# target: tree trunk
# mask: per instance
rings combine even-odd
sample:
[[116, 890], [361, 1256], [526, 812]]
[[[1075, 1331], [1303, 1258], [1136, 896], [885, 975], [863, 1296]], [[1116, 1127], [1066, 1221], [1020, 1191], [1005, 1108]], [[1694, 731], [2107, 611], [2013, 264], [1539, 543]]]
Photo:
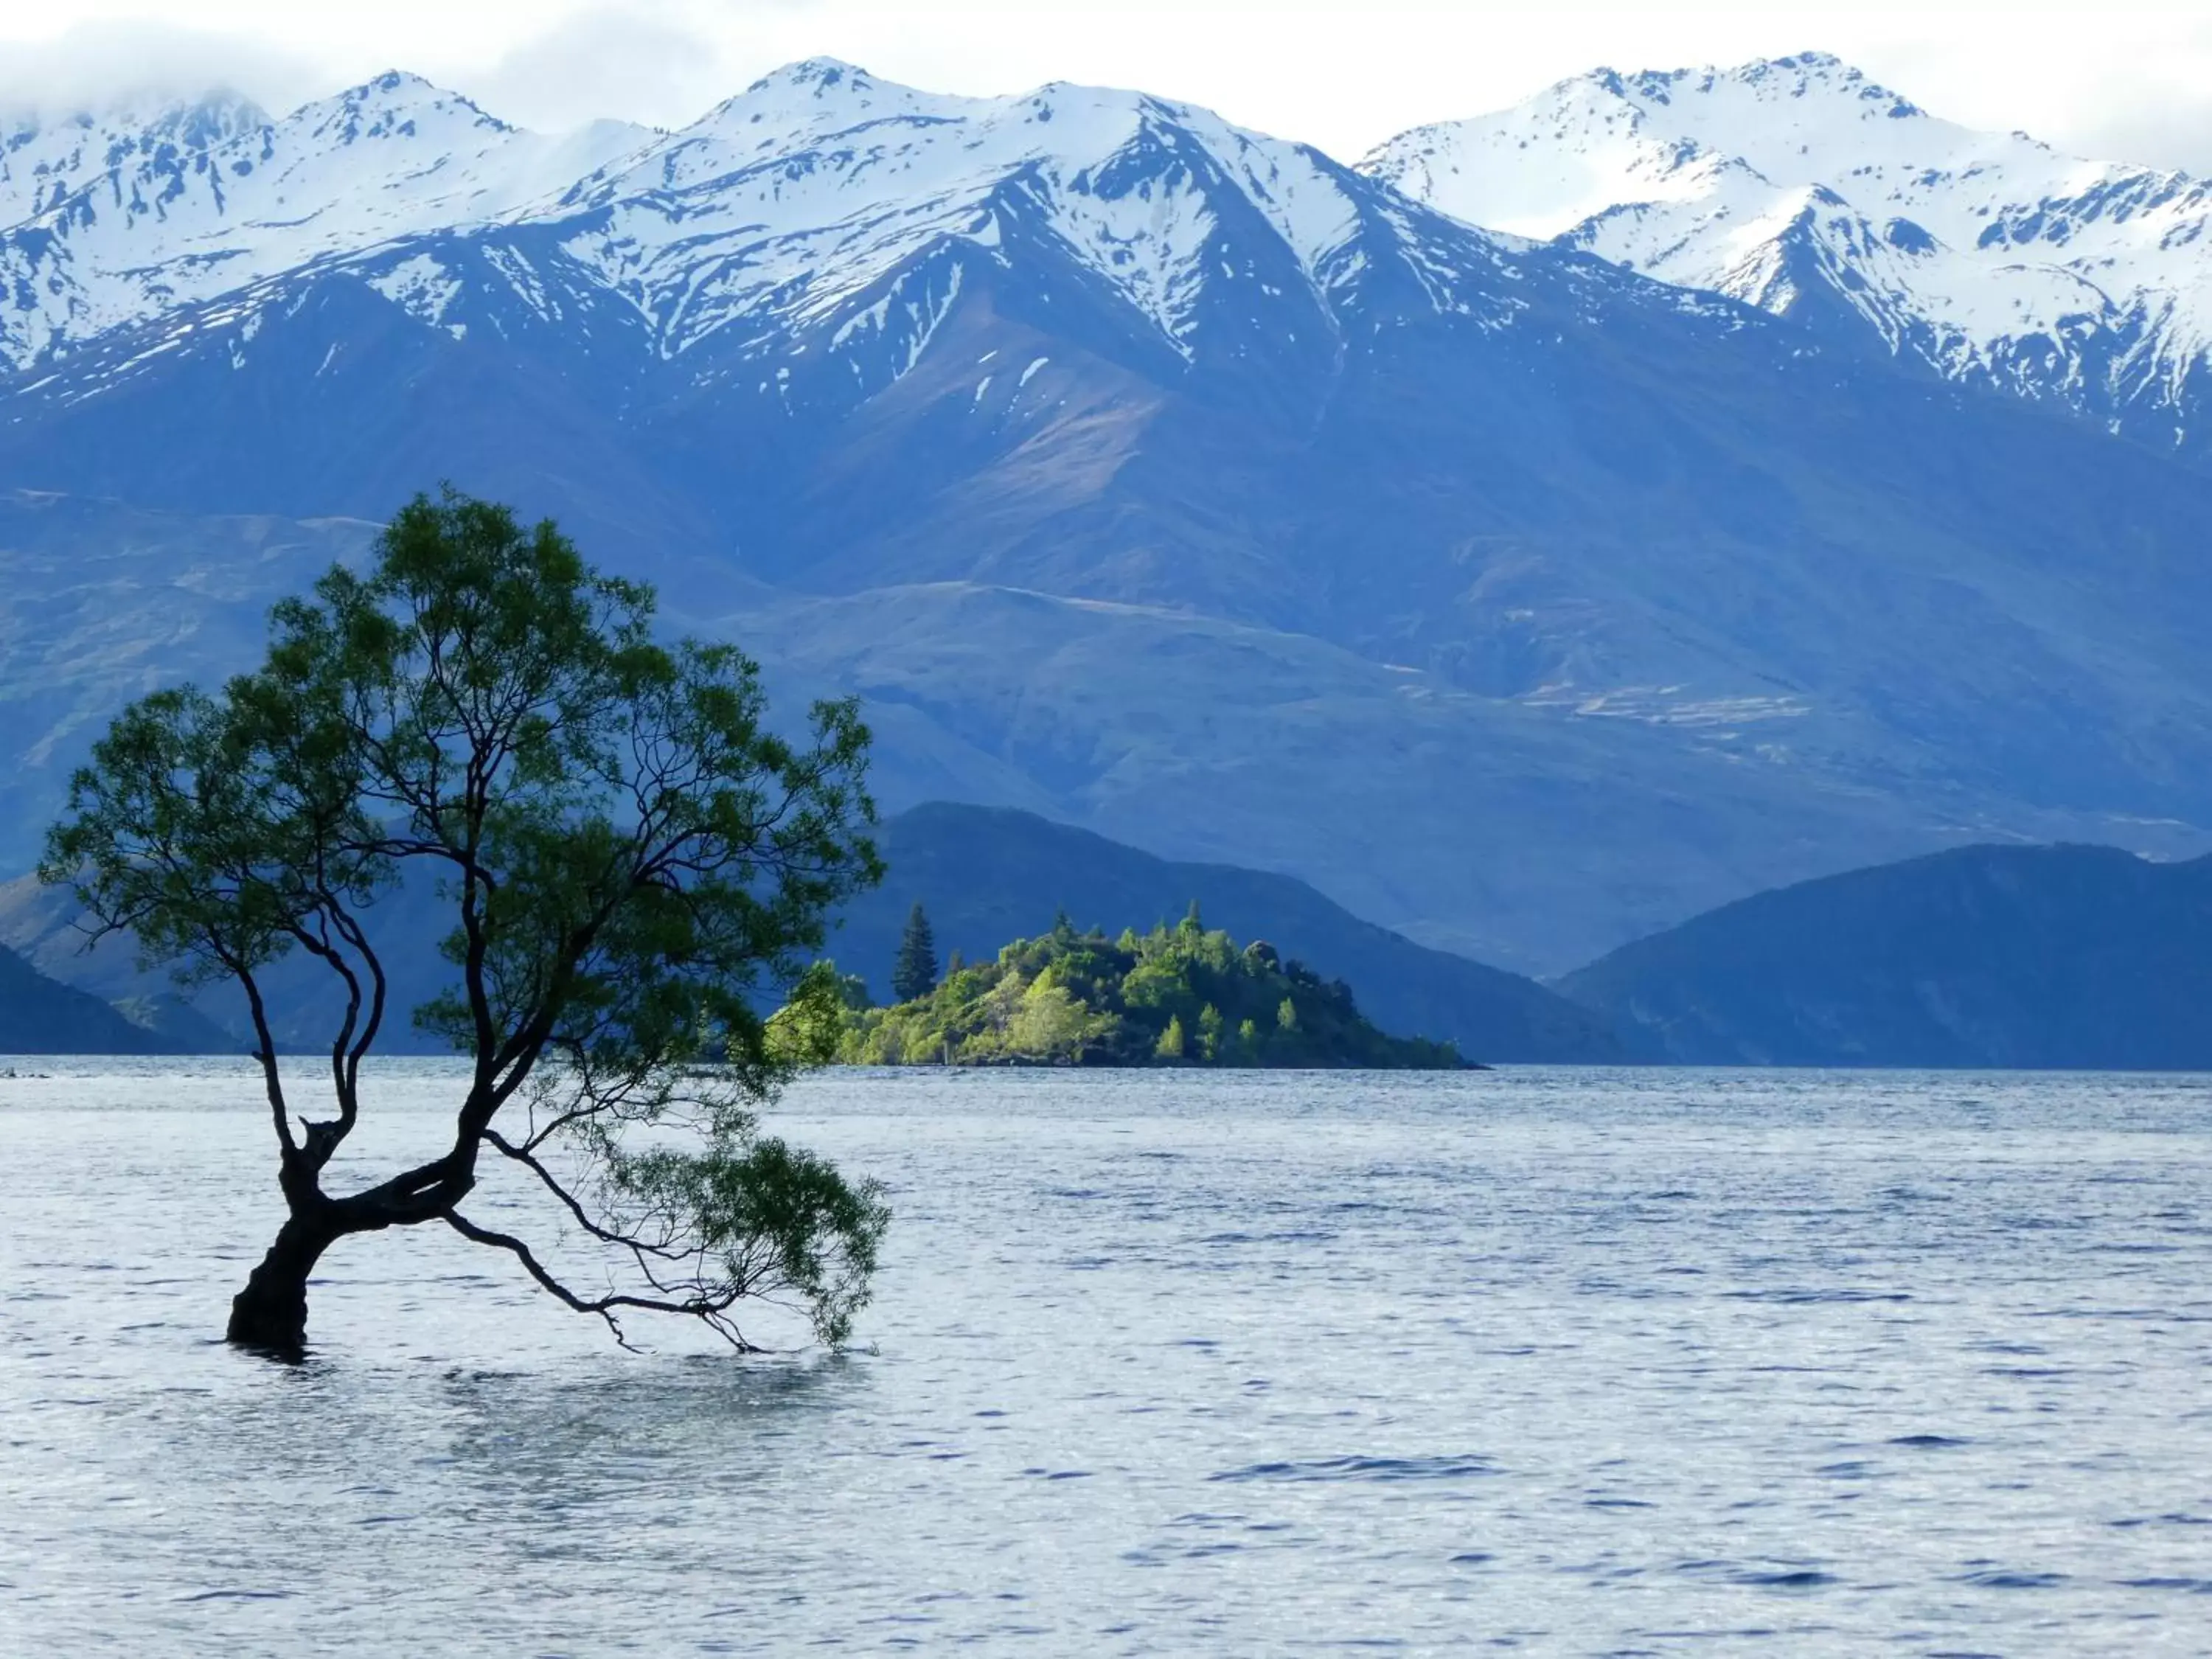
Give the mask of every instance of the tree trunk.
[[289, 1359], [304, 1354], [307, 1319], [307, 1280], [321, 1255], [340, 1234], [324, 1221], [306, 1219], [295, 1214], [287, 1219], [266, 1255], [234, 1298], [226, 1334], [228, 1341]]

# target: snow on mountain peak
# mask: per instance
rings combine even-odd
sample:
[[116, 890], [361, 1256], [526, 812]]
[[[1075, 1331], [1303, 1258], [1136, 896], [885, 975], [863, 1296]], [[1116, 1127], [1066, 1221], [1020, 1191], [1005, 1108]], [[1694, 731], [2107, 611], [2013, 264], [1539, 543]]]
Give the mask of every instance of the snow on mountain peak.
[[1293, 250], [1307, 283], [1354, 232], [1357, 216], [1340, 175], [1309, 149], [1234, 127], [1208, 112], [1127, 91], [1056, 83], [1011, 97], [938, 95], [887, 82], [836, 59], [811, 59], [776, 70], [660, 143], [601, 172], [570, 193], [570, 204], [604, 215], [576, 248], [620, 291], [636, 295], [674, 352], [733, 319], [776, 311], [794, 319], [832, 314], [937, 243], [996, 246], [1007, 212], [1033, 213], [1181, 349], [1206, 274], [1200, 253], [1232, 270], [1261, 250], [1221, 243], [1222, 216], [1254, 214]]
[[129, 98], [105, 108], [80, 110], [57, 116], [25, 112], [0, 125], [0, 228], [57, 204], [128, 157], [150, 161], [192, 155], [260, 128], [269, 118], [256, 104], [234, 94], [217, 92], [189, 100]]
[[1830, 321], [1856, 316], [1887, 345], [1952, 376], [1990, 380], [2090, 410], [2132, 400], [2178, 407], [2212, 348], [2212, 275], [2201, 269], [2212, 190], [2185, 176], [2080, 161], [2021, 135], [1982, 134], [1939, 118], [1832, 54], [1805, 52], [1722, 69], [1592, 72], [1561, 82], [1513, 109], [1403, 133], [1361, 163], [1388, 191], [1362, 182], [1309, 148], [1236, 127], [1209, 111], [1136, 92], [1056, 82], [1006, 97], [947, 96], [903, 86], [833, 58], [780, 67], [675, 133], [605, 123], [557, 138], [518, 130], [459, 94], [397, 70], [276, 118], [237, 99], [0, 128], [0, 359], [25, 367], [109, 330], [332, 258], [383, 259], [392, 297], [441, 318], [459, 279], [430, 240], [520, 221], [543, 228], [580, 276], [618, 296], [671, 356], [732, 325], [779, 337], [868, 308], [944, 247], [1000, 253], [1007, 237], [1050, 237], [1187, 356], [1206, 317], [1247, 328], [1282, 303], [1322, 306], [1386, 246], [1411, 252], [1405, 270], [1438, 306], [1471, 304], [1417, 246], [1443, 230], [1406, 198], [1474, 226], [1588, 252], [1666, 283]]
[[815, 58], [788, 64], [768, 74], [671, 137], [659, 161], [664, 187], [678, 187], [714, 176], [716, 168], [737, 166], [772, 149], [815, 141], [874, 121], [933, 114], [951, 119], [969, 106], [987, 101], [945, 97], [878, 80], [865, 70], [834, 58]]
[[302, 109], [289, 118], [315, 137], [348, 144], [367, 139], [456, 138], [469, 133], [507, 134], [516, 131], [459, 94], [448, 91], [413, 73], [393, 70]]
[[1910, 102], [1830, 54], [1804, 53], [1723, 69], [1645, 70], [1627, 74], [1604, 68], [1559, 82], [1516, 108], [1415, 129], [1371, 151], [1362, 168], [1466, 221], [1532, 237], [1555, 237], [1610, 207], [1702, 197], [1750, 174], [1782, 189], [1828, 183], [1870, 161], [1893, 165], [1946, 162], [1993, 141], [1932, 118]]
[[1362, 269], [1362, 215], [1419, 218], [1310, 149], [1236, 127], [1207, 111], [1134, 92], [1055, 82], [1016, 96], [939, 95], [883, 80], [852, 63], [816, 57], [775, 70], [682, 131], [662, 134], [605, 123], [560, 140], [516, 130], [460, 95], [396, 70], [273, 120], [248, 107], [168, 124], [190, 141], [125, 132], [75, 139], [70, 167], [18, 185], [0, 232], [0, 358], [26, 367], [108, 331], [336, 258], [351, 261], [389, 296], [441, 324], [460, 282], [436, 239], [518, 220], [546, 228], [579, 272], [635, 310], [672, 356], [733, 323], [791, 331], [843, 313], [943, 246], [963, 246], [995, 259], [1006, 235], [1051, 237], [1186, 356], [1206, 297], [1225, 283], [1248, 287], [1220, 315], [1251, 318], [1285, 301], [1309, 306]]
[[217, 90], [194, 100], [176, 103], [148, 116], [142, 125], [148, 134], [198, 149], [207, 149], [262, 128], [270, 118], [259, 105], [240, 94]]
[[1373, 151], [1362, 168], [1459, 219], [1582, 248], [1656, 278], [1790, 313], [1810, 303], [1864, 319], [1888, 345], [1954, 377], [1990, 380], [2117, 420], [2120, 406], [2139, 402], [2171, 410], [2212, 349], [2212, 280], [2197, 243], [2212, 217], [2206, 186], [2187, 177], [2070, 157], [2026, 135], [1982, 133], [1940, 118], [1828, 53], [1803, 53], [1729, 68], [1591, 74], [1561, 82], [1512, 110], [1412, 130]]
[[864, 68], [830, 56], [816, 56], [782, 65], [753, 82], [748, 90], [757, 94], [781, 87], [811, 89], [817, 97], [843, 88], [854, 94], [864, 96], [876, 88], [874, 79]]
[[553, 138], [510, 127], [460, 95], [396, 70], [273, 120], [242, 100], [210, 100], [131, 122], [83, 120], [8, 140], [0, 163], [0, 289], [16, 302], [0, 314], [0, 358], [24, 364], [93, 335], [335, 253], [353, 252], [400, 235], [492, 220], [550, 195], [652, 136], [622, 124], [600, 124], [579, 134]]

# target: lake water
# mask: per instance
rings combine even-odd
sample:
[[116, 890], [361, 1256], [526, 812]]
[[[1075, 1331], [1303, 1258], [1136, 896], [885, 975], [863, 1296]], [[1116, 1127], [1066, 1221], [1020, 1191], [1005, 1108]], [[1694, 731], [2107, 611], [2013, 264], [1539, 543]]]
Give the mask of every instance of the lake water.
[[[1492, 1646], [1547, 1654], [2201, 1654], [2212, 1650], [2212, 1079], [1530, 1071], [1456, 1076], [843, 1073], [794, 1090], [774, 1124], [888, 1183], [896, 1212], [878, 1294], [852, 1353], [738, 1359], [664, 1326], [634, 1328], [657, 1351], [632, 1356], [443, 1229], [346, 1241], [314, 1290], [312, 1363], [274, 1367], [210, 1340], [275, 1224], [268, 1129], [249, 1073], [229, 1062], [40, 1062], [0, 1085], [0, 1648], [9, 1654], [659, 1655], [965, 1647], [992, 1652], [1201, 1655]], [[434, 1140], [452, 1086], [440, 1066], [395, 1063], [379, 1074], [360, 1174]]]

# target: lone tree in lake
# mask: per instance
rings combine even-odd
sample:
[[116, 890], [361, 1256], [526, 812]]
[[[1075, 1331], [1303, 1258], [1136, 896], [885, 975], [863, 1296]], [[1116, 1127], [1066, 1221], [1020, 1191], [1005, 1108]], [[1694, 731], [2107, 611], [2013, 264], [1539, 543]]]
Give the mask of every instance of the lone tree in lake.
[[[386, 530], [366, 574], [334, 568], [307, 598], [276, 607], [266, 662], [216, 693], [165, 690], [125, 709], [73, 781], [70, 811], [50, 833], [41, 877], [73, 886], [100, 931], [133, 933], [144, 954], [198, 981], [235, 981], [251, 1012], [288, 1217], [231, 1308], [230, 1340], [289, 1354], [304, 1344], [307, 1279], [326, 1250], [349, 1235], [429, 1223], [509, 1255], [546, 1291], [612, 1327], [633, 1310], [693, 1316], [741, 1347], [738, 1304], [760, 1297], [804, 1309], [824, 1341], [841, 1341], [865, 1298], [887, 1215], [877, 1188], [759, 1131], [754, 1111], [800, 1066], [826, 1058], [770, 1032], [754, 1007], [798, 978], [799, 999], [836, 1003], [835, 982], [797, 969], [822, 941], [825, 911], [881, 876], [865, 777], [869, 738], [853, 702], [817, 702], [803, 743], [770, 733], [756, 665], [730, 646], [654, 642], [651, 589], [595, 573], [550, 521], [526, 530], [507, 509], [453, 494], [411, 502]], [[392, 1013], [374, 910], [403, 886], [438, 897], [447, 988], [412, 1016], [469, 1059], [447, 1145], [427, 1161], [351, 1192], [326, 1192], [323, 1175], [362, 1115], [362, 1068]], [[321, 965], [332, 985], [328, 1115], [309, 1118], [281, 1075], [263, 988], [270, 965], [295, 951]], [[576, 1288], [532, 1243], [464, 1210], [484, 1169], [507, 1169], [567, 1232], [616, 1257], [634, 1286]]]
[[912, 907], [903, 929], [892, 976], [893, 991], [897, 1000], [907, 1001], [926, 996], [939, 981], [939, 965], [934, 946], [933, 933], [922, 905], [917, 901]]

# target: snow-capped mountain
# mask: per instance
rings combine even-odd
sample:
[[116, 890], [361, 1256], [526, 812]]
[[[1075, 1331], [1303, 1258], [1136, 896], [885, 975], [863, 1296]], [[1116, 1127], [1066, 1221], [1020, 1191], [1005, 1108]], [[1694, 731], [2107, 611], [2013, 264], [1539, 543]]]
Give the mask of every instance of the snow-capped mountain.
[[[1241, 130], [1208, 112], [1129, 92], [1054, 84], [1017, 98], [957, 99], [887, 84], [850, 65], [819, 58], [788, 66], [677, 131], [551, 187], [556, 161], [577, 160], [421, 83], [391, 76], [243, 140], [292, 157], [281, 171], [264, 160], [252, 204], [222, 178], [238, 170], [238, 141], [167, 175], [211, 179], [195, 198], [185, 185], [131, 185], [133, 213], [112, 226], [95, 214], [92, 189], [0, 236], [0, 250], [27, 266], [44, 260], [72, 280], [50, 282], [14, 335], [23, 367], [139, 321], [204, 327], [188, 302], [230, 295], [224, 318], [252, 317], [301, 269], [344, 267], [420, 319], [463, 333], [488, 258], [495, 283], [543, 321], [613, 304], [665, 362], [710, 344], [752, 363], [774, 352], [762, 390], [790, 400], [795, 345], [825, 324], [833, 332], [814, 348], [875, 390], [913, 364], [977, 253], [1005, 268], [1027, 251], [1117, 303], [1152, 340], [1187, 361], [1206, 343], [1261, 354], [1322, 346], [1331, 306], [1362, 284], [1403, 283], [1436, 310], [1505, 315], [1519, 304], [1486, 270], [1490, 238], [1469, 235], [1306, 147]], [[1455, 252], [1431, 258], [1418, 245], [1439, 232]]]
[[[1055, 84], [1018, 98], [960, 100], [884, 84], [848, 64], [815, 59], [771, 76], [663, 143], [586, 179], [562, 204], [594, 213], [565, 243], [641, 306], [666, 351], [677, 352], [734, 319], [778, 319], [792, 329], [836, 313], [932, 244], [951, 238], [991, 248], [1020, 227], [1059, 239], [1178, 351], [1188, 356], [1210, 291], [1243, 283], [1251, 307], [1264, 310], [1272, 277], [1324, 292], [1358, 272], [1362, 193], [1341, 169], [1308, 149], [1237, 129], [1210, 112], [1129, 93]], [[852, 326], [876, 333], [890, 325], [887, 299]]]
[[155, 173], [163, 167], [189, 166], [192, 156], [267, 125], [267, 115], [247, 100], [214, 94], [204, 100], [185, 103], [126, 104], [98, 112], [84, 112], [56, 120], [26, 115], [0, 121], [0, 226], [11, 225], [58, 205], [94, 179], [128, 164]]
[[2185, 174], [2074, 158], [2022, 134], [1979, 133], [1937, 118], [1832, 57], [1811, 53], [1735, 68], [1620, 75], [1607, 70], [1565, 81], [1512, 110], [1412, 130], [1382, 145], [1360, 164], [1365, 172], [1465, 221], [1585, 250], [1659, 280], [1720, 292], [1786, 316], [1843, 321], [1949, 378], [1993, 384], [2069, 407], [2150, 441], [2203, 452], [2211, 437], [2201, 418], [2212, 338], [2212, 185]]
[[557, 518], [597, 559], [659, 581], [672, 615], [743, 639], [789, 684], [866, 696], [895, 803], [945, 794], [1043, 809], [1170, 853], [1297, 870], [1364, 913], [1442, 941], [1550, 969], [1747, 890], [1967, 837], [2053, 834], [2194, 848], [2212, 822], [2212, 685], [2194, 620], [2212, 612], [2212, 569], [2197, 554], [2212, 479], [2093, 430], [1899, 367], [1880, 341], [1473, 225], [1316, 151], [1142, 93], [1054, 85], [1016, 98], [946, 99], [819, 59], [778, 71], [677, 133], [587, 137], [565, 155], [450, 94], [395, 76], [270, 123], [246, 112], [199, 143], [79, 139], [67, 189], [0, 234], [1, 303], [21, 366], [0, 382], [0, 564], [21, 602], [0, 617], [0, 726], [33, 732], [0, 792], [0, 858], [19, 847], [118, 688], [220, 669], [271, 590], [164, 597], [164, 570], [227, 571], [270, 535], [307, 550], [440, 479]]
[[[1071, 478], [1109, 483], [1164, 395], [1206, 383], [1301, 430], [1328, 410], [1354, 354], [1395, 351], [1398, 328], [1443, 325], [1458, 339], [1544, 335], [1555, 314], [1581, 326], [1600, 309], [1622, 331], [1687, 318], [1698, 337], [1725, 337], [1746, 325], [1741, 307], [1658, 283], [1615, 278], [1589, 261], [1535, 260], [1303, 146], [1239, 129], [1209, 112], [1137, 93], [1054, 84], [1018, 97], [960, 100], [886, 84], [848, 64], [817, 58], [777, 71], [691, 125], [516, 208], [410, 231], [256, 276], [268, 243], [219, 267], [196, 261], [203, 301], [111, 285], [137, 319], [55, 339], [0, 403], [0, 447], [42, 447], [79, 479], [109, 451], [64, 436], [189, 382], [204, 412], [239, 404], [258, 442], [215, 418], [198, 419], [116, 489], [143, 499], [149, 465], [196, 502], [231, 501], [234, 483], [291, 512], [374, 512], [392, 477], [512, 445], [512, 431], [573, 406], [572, 434], [616, 425], [629, 436], [592, 441], [602, 459], [652, 435], [653, 472], [682, 471], [684, 500], [751, 519], [756, 574], [805, 565], [825, 538], [887, 547], [913, 538], [916, 495], [944, 484], [930, 470], [878, 470], [867, 485], [790, 497], [809, 465], [855, 464], [855, 415], [895, 406], [941, 424], [939, 464], [988, 465], [1041, 439], [1092, 447]], [[471, 396], [519, 398], [446, 435], [443, 461], [422, 453], [430, 422], [364, 427], [338, 452], [356, 471], [342, 488], [317, 471], [333, 463], [315, 416], [268, 423], [271, 397], [348, 399], [380, 380], [393, 400], [417, 398], [429, 378], [495, 358], [501, 367], [466, 370]], [[504, 155], [510, 135], [472, 106], [398, 82], [331, 100], [343, 110], [401, 94]], [[425, 217], [438, 205], [421, 183], [448, 173], [402, 145], [386, 169], [399, 204]], [[392, 114], [344, 125], [322, 153], [340, 155], [356, 125], [398, 135]], [[46, 218], [0, 234], [0, 247], [43, 248]], [[281, 125], [329, 131], [320, 106]], [[1091, 592], [1121, 596], [1106, 573], [1084, 574]], [[434, 123], [421, 112], [404, 124], [428, 143]], [[1179, 581], [1222, 575], [1187, 561]], [[301, 465], [271, 465], [303, 444]]]
[[581, 174], [651, 140], [650, 131], [606, 121], [557, 138], [520, 131], [416, 76], [393, 72], [274, 120], [245, 100], [219, 98], [176, 108], [22, 124], [0, 141], [0, 359], [24, 368], [102, 333], [234, 290], [260, 278], [414, 233], [497, 218], [571, 185]]

